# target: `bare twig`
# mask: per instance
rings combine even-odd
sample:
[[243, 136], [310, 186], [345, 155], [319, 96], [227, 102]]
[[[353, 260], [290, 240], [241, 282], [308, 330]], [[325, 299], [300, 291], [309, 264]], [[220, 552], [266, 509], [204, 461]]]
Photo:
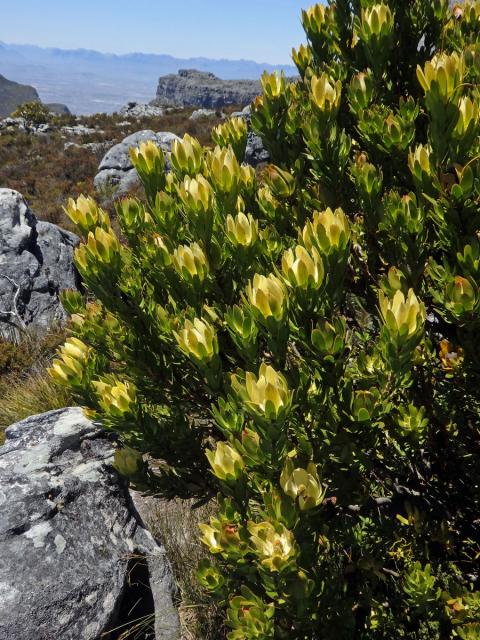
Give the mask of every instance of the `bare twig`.
[[9, 311], [0, 309], [0, 315], [9, 316], [14, 319], [11, 323], [18, 329], [26, 332], [26, 325], [21, 317], [17, 306], [20, 295], [22, 290], [21, 286], [8, 276], [0, 272], [0, 278], [4, 278], [6, 280], [11, 284], [15, 291], [12, 303], [13, 310]]

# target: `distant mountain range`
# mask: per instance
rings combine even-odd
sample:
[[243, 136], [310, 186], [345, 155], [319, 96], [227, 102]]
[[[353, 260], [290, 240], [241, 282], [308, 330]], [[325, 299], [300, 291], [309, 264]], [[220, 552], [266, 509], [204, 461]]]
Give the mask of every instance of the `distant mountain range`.
[[113, 112], [129, 101], [148, 102], [154, 98], [159, 77], [186, 68], [211, 72], [222, 79], [258, 79], [264, 70], [284, 70], [287, 75], [295, 75], [296, 69], [292, 66], [263, 64], [247, 60], [217, 60], [202, 58], [181, 59], [166, 55], [135, 53], [124, 55], [107, 54], [89, 50], [67, 50], [26, 45], [7, 44], [0, 41], [0, 74], [18, 82], [34, 86], [45, 103], [65, 103], [74, 114], [89, 114], [99, 112]]

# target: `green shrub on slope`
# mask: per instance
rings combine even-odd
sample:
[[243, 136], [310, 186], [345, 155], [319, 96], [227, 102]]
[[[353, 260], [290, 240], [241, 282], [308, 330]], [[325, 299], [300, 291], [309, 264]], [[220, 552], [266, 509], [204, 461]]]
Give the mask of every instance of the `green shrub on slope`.
[[[277, 75], [263, 77], [263, 95], [254, 102], [252, 120], [274, 159], [262, 176], [240, 163], [245, 129], [233, 122], [214, 132], [217, 147], [208, 151], [189, 135], [173, 147], [169, 175], [162, 152], [149, 142], [132, 155], [146, 190], [148, 206], [128, 198], [117, 207], [123, 238], [116, 237], [107, 215], [89, 198], [69, 203], [68, 211], [86, 240], [76, 254], [76, 264], [96, 301], [85, 306], [79, 296], [68, 296], [74, 330], [52, 367], [52, 376], [70, 387], [93, 414], [121, 434], [125, 447], [116, 460], [123, 473], [192, 494], [219, 489], [219, 513], [201, 527], [202, 538], [217, 562], [200, 566], [200, 582], [225, 606], [229, 640], [262, 638], [289, 639], [477, 638], [480, 621], [479, 550], [479, 383], [478, 334], [480, 322], [479, 49], [480, 3], [471, 1], [450, 10], [447, 0], [340, 0], [302, 12], [308, 44], [293, 53], [301, 78], [291, 85]], [[163, 460], [159, 471], [145, 471], [141, 453]]]

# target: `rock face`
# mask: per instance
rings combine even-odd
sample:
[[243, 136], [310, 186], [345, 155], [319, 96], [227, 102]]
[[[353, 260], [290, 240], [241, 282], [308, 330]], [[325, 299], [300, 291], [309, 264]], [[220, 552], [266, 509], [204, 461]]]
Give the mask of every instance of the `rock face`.
[[[142, 637], [160, 640], [175, 640], [178, 636], [178, 618], [172, 599], [174, 591], [171, 570], [163, 548], [157, 544], [143, 526], [124, 483], [111, 466], [113, 447], [106, 434], [85, 418], [80, 408], [71, 408], [31, 417], [6, 429], [6, 444], [0, 450], [0, 636], [4, 640], [93, 640], [118, 638], [119, 634], [108, 634], [109, 630], [145, 615], [152, 614], [151, 632]], [[150, 582], [150, 590], [135, 592], [134, 582]], [[143, 575], [135, 574], [134, 565], [144, 564]], [[142, 602], [127, 616], [136, 601], [138, 595]]]
[[150, 130], [143, 130], [135, 133], [127, 137], [120, 143], [111, 148], [103, 158], [99, 166], [99, 171], [95, 177], [94, 182], [96, 189], [102, 189], [113, 188], [116, 196], [123, 195], [140, 183], [138, 175], [131, 162], [129, 152], [130, 148], [139, 146], [141, 142], [152, 140], [166, 152], [170, 151], [173, 141], [178, 138], [175, 134], [167, 132], [162, 132], [156, 133]]
[[66, 105], [59, 103], [46, 103], [45, 105], [49, 110], [49, 112], [55, 115], [71, 115], [71, 111], [70, 110]]
[[54, 322], [62, 322], [65, 318], [65, 313], [59, 300], [59, 293], [65, 288], [79, 288], [78, 275], [73, 264], [73, 252], [80, 239], [74, 234], [66, 231], [51, 223], [38, 221], [19, 192], [8, 189], [0, 189], [0, 335], [7, 337], [14, 337], [20, 329], [30, 326], [40, 330], [45, 330]]
[[227, 105], [237, 104], [246, 105], [262, 92], [260, 81], [254, 80], [223, 80], [211, 73], [194, 70], [179, 70], [178, 75], [172, 74], [160, 77], [157, 89], [156, 99], [152, 103], [162, 106], [189, 107], [198, 107], [210, 109], [220, 109]]
[[39, 95], [34, 87], [27, 85], [23, 85], [9, 80], [2, 75], [0, 75], [0, 117], [8, 116], [20, 105], [26, 102], [36, 101], [40, 102]]

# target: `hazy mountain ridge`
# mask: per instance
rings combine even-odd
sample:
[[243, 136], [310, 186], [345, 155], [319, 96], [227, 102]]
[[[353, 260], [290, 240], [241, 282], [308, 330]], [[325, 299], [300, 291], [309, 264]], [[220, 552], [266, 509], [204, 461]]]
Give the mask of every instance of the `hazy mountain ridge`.
[[121, 55], [104, 53], [88, 49], [68, 50], [53, 48], [45, 48], [29, 45], [7, 44], [0, 41], [0, 73], [18, 82], [34, 85], [44, 102], [59, 102], [67, 104], [73, 113], [94, 113], [100, 111], [113, 112], [129, 101], [147, 102], [154, 98], [159, 77], [187, 68], [211, 72], [222, 79], [258, 79], [264, 70], [284, 70], [287, 75], [293, 75], [297, 72], [293, 66], [263, 64], [248, 60], [215, 60], [202, 57], [182, 59], [165, 54], [134, 53]]

